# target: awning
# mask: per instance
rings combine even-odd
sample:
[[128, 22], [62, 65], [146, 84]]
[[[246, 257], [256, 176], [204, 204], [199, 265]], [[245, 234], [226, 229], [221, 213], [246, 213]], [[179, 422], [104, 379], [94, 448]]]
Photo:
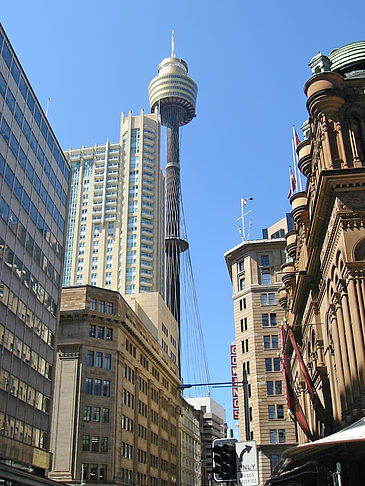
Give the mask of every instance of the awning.
[[[346, 446], [352, 450], [352, 446], [365, 445], [365, 416], [354, 423], [338, 432], [310, 443], [303, 444], [289, 449], [284, 452], [281, 459], [270, 480], [267, 481], [266, 486], [286, 484], [295, 477], [315, 474], [316, 467], [324, 456], [338, 452]], [[362, 448], [363, 453], [365, 457], [365, 448]]]

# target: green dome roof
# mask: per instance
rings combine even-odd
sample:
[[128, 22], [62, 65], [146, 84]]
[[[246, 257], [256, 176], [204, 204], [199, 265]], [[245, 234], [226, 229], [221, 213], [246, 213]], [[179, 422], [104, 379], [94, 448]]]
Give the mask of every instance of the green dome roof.
[[331, 52], [328, 57], [331, 61], [331, 65], [330, 70], [333, 71], [346, 72], [358, 69], [365, 69], [365, 41], [357, 41], [359, 42], [354, 42], [333, 50]]

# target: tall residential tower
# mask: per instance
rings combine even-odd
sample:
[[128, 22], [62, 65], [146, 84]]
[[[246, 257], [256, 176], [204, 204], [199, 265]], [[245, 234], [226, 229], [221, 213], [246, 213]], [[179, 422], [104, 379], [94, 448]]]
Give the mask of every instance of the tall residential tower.
[[72, 169], [70, 204], [65, 261], [64, 286], [82, 285], [88, 284], [118, 291], [124, 295], [146, 292], [158, 292], [164, 296], [164, 180], [160, 165], [160, 126], [158, 113], [144, 115], [143, 110], [139, 116], [121, 115], [120, 142], [114, 143], [107, 141], [105, 145], [67, 150], [66, 155]]

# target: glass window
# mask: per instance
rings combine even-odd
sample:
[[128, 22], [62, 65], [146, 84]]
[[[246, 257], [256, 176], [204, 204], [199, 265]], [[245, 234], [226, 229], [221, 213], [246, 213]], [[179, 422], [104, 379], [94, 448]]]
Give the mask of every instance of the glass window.
[[273, 472], [277, 465], [279, 461], [279, 457], [281, 457], [277, 454], [271, 454], [270, 458], [270, 462], [271, 472]]
[[113, 303], [111, 302], [107, 302], [106, 305], [106, 312], [109, 314], [113, 314]]
[[267, 395], [273, 395], [274, 393], [273, 381], [268, 381], [266, 382], [267, 388]]
[[101, 440], [101, 452], [108, 452], [108, 438], [106, 437], [102, 437]]
[[103, 387], [103, 394], [105, 397], [109, 397], [110, 395], [110, 381], [108, 380], [104, 380]]
[[85, 394], [92, 394], [92, 388], [93, 382], [92, 378], [86, 378], [85, 385]]
[[2, 56], [6, 63], [9, 69], [11, 69], [10, 68], [12, 57], [10, 50], [6, 42], [4, 42], [3, 47], [3, 49]]
[[5, 168], [5, 160], [1, 154], [0, 155], [0, 174], [3, 175]]
[[90, 299], [90, 309], [95, 311], [96, 309], [96, 299]]
[[9, 142], [10, 138], [10, 128], [8, 124], [6, 122], [4, 118], [3, 118], [1, 122], [0, 128], [0, 132], [3, 137], [6, 141], [7, 142]]
[[6, 82], [2, 75], [1, 74], [0, 72], [0, 92], [5, 99], [6, 87]]
[[104, 339], [104, 327], [98, 327], [98, 338], [100, 339]]
[[113, 329], [111, 328], [106, 328], [106, 332], [105, 339], [108, 340], [112, 340], [113, 336]]
[[267, 294], [262, 294], [260, 295], [261, 301], [261, 305], [267, 305]]
[[17, 122], [20, 127], [22, 126], [23, 118], [23, 114], [18, 104], [16, 104], [14, 116]]
[[103, 353], [101, 352], [96, 352], [96, 356], [95, 365], [97, 368], [102, 368], [103, 357]]
[[100, 422], [100, 407], [94, 407], [93, 410], [93, 421], [96, 422]]
[[264, 349], [270, 349], [271, 340], [270, 342], [270, 336], [264, 336]]
[[270, 313], [270, 325], [273, 326], [277, 326], [277, 320], [276, 313], [272, 313], [271, 315]]
[[83, 451], [89, 451], [90, 449], [90, 436], [88, 435], [83, 435], [83, 439], [82, 448]]
[[14, 174], [12, 170], [11, 170], [9, 166], [6, 166], [5, 173], [5, 180], [11, 189], [13, 186], [14, 178]]
[[89, 422], [87, 421], [91, 421], [91, 406], [84, 406], [84, 416], [83, 420]]
[[29, 212], [30, 199], [28, 195], [24, 189], [22, 196], [22, 205], [26, 212]]
[[269, 266], [269, 255], [261, 255], [260, 260], [261, 266]]
[[245, 288], [245, 277], [241, 277], [239, 281], [239, 284], [240, 290], [244, 290]]
[[282, 394], [282, 382], [281, 380], [277, 380], [276, 382], [275, 380], [275, 394]]
[[96, 326], [91, 324], [90, 323], [89, 330], [89, 337], [95, 337], [96, 335]]
[[13, 113], [15, 106], [15, 100], [14, 96], [11, 91], [9, 87], [8, 88], [8, 89], [6, 97], [6, 102], [11, 112]]
[[270, 293], [268, 294], [269, 298], [269, 303], [270, 305], [274, 305], [275, 303], [275, 295], [274, 293]]
[[262, 323], [263, 327], [269, 327], [269, 315], [267, 314], [262, 314]]
[[104, 368], [107, 369], [111, 369], [111, 354], [105, 353], [104, 362]]
[[27, 104], [32, 114], [33, 114], [35, 103], [34, 99], [30, 91], [28, 91], [27, 102]]
[[284, 417], [284, 406], [282, 404], [278, 404], [277, 407], [277, 418], [279, 419], [283, 419]]
[[272, 370], [272, 359], [270, 358], [265, 358], [265, 368], [266, 372], [271, 372]]
[[275, 429], [271, 429], [270, 432], [270, 444], [277, 444], [277, 430]]
[[9, 208], [3, 198], [0, 198], [0, 215], [3, 220], [7, 223], [8, 222], [9, 212]]
[[279, 357], [275, 357], [274, 359], [273, 357], [274, 365], [274, 371], [280, 371], [280, 359]]
[[87, 366], [89, 367], [93, 367], [94, 365], [94, 351], [87, 350]]
[[276, 418], [275, 411], [275, 405], [268, 405], [268, 411], [269, 419], [272, 420]]
[[262, 273], [262, 284], [265, 285], [270, 285], [271, 283], [271, 277], [270, 273], [265, 271], [265, 272]]
[[102, 411], [102, 422], [105, 423], [109, 423], [109, 408], [103, 408]]
[[285, 429], [279, 429], [278, 432], [279, 439], [279, 443], [284, 443], [286, 442], [285, 433]]
[[272, 340], [272, 348], [277, 349], [278, 349], [278, 335], [273, 335], [271, 336]]
[[105, 301], [99, 301], [98, 304], [98, 310], [100, 313], [104, 313], [105, 311]]
[[100, 396], [101, 394], [101, 383], [102, 383], [101, 379], [95, 379], [94, 391], [94, 395]]

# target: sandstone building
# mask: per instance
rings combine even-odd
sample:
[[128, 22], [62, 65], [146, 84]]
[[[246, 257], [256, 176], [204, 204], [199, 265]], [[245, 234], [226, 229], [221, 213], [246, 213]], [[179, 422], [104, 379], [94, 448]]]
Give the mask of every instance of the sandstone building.
[[258, 446], [258, 453], [260, 481], [263, 482], [269, 478], [283, 451], [296, 443], [295, 425], [288, 415], [280, 356], [281, 342], [280, 325], [284, 317], [284, 313], [278, 302], [278, 290], [282, 287], [281, 276], [281, 266], [286, 260], [284, 236], [292, 223], [290, 214], [271, 227], [263, 230], [264, 239], [244, 241], [224, 254], [232, 282], [235, 326], [237, 370], [238, 383], [244, 381], [244, 372], [247, 379], [247, 387], [238, 386], [240, 441], [255, 440]]

